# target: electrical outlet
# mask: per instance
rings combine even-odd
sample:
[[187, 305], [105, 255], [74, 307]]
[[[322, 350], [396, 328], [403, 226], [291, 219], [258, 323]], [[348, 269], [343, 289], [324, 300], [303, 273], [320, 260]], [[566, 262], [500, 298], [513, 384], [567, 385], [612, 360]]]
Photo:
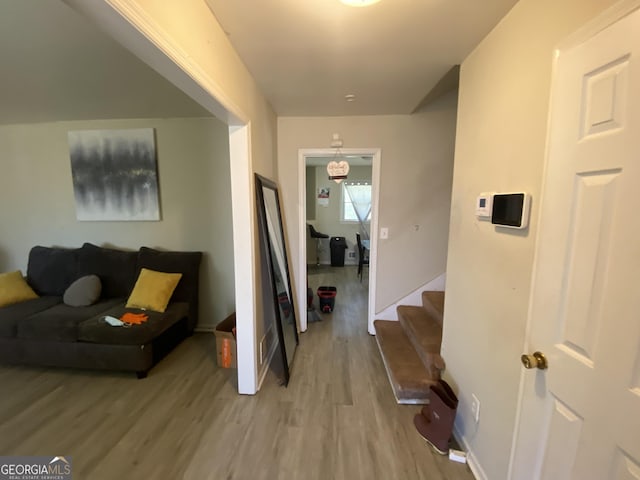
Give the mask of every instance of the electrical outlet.
[[480, 422], [479, 421], [480, 408], [480, 404], [479, 400], [474, 393], [473, 395], [472, 393], [472, 398], [471, 409], [473, 417], [476, 423]]
[[355, 258], [355, 254], [356, 256], [355, 252], [348, 252], [348, 257], [351, 258]]

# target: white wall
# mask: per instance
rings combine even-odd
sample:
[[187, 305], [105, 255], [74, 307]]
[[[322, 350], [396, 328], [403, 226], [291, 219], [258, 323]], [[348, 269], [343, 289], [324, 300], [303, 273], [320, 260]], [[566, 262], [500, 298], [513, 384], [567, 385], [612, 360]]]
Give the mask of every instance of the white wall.
[[[166, 2], [154, 0], [120, 0], [113, 3], [121, 3], [147, 16], [161, 30], [167, 40], [181, 53], [186, 54], [191, 65], [196, 66], [199, 70], [193, 73], [198, 75], [198, 79], [207, 82], [206, 86], [216, 90], [211, 92], [225, 106], [242, 115], [247, 122], [251, 122], [251, 159], [254, 171], [270, 178], [274, 178], [276, 174], [276, 115], [229, 41], [228, 37], [211, 12], [204, 0], [182, 0], [178, 2]], [[130, 13], [123, 9], [123, 13]]]
[[[553, 46], [613, 2], [609, 0], [521, 0], [462, 64], [452, 201], [443, 343], [442, 352], [447, 364], [447, 375], [459, 392], [460, 404], [455, 426], [486, 478], [495, 479], [506, 478], [517, 404], [517, 396], [521, 367], [519, 359], [524, 342], [544, 159]], [[521, 191], [531, 192], [533, 198], [531, 222], [528, 231], [498, 231], [488, 223], [478, 221], [474, 215], [475, 196], [484, 191]], [[476, 425], [470, 414], [470, 400], [472, 392], [478, 396], [481, 405], [480, 422]]]
[[[377, 290], [376, 311], [380, 311], [445, 271], [456, 113], [456, 96], [450, 95], [419, 114], [404, 115], [343, 117], [279, 117], [278, 122], [278, 176], [284, 200], [291, 258], [299, 259], [298, 220], [298, 150], [302, 148], [328, 148], [334, 133], [341, 133], [345, 148], [382, 148], [381, 160], [379, 226], [389, 228], [389, 239], [378, 242]], [[298, 288], [305, 285], [305, 279], [295, 278]], [[417, 232], [414, 225], [419, 225]]]
[[[204, 251], [201, 269], [200, 310], [200, 328], [212, 328], [234, 310], [233, 259], [233, 245], [230, 203], [229, 142], [227, 126], [218, 120], [210, 119], [155, 119], [86, 121], [0, 126], [0, 212], [0, 271], [19, 269], [26, 271], [29, 250], [35, 245], [73, 247], [80, 247], [84, 242], [135, 250], [142, 245], [164, 249]], [[156, 222], [77, 222], [67, 138], [67, 130], [140, 128], [155, 127], [162, 221]]]

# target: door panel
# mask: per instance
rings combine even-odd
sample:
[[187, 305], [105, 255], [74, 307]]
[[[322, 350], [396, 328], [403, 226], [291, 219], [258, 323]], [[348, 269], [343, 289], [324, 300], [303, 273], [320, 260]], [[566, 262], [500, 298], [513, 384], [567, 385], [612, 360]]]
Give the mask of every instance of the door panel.
[[582, 104], [583, 120], [582, 138], [617, 129], [622, 128], [626, 117], [626, 105], [624, 101], [626, 97], [628, 67], [629, 63], [629, 55], [626, 55], [585, 75], [584, 79]]
[[567, 406], [557, 399], [552, 402], [552, 408], [549, 432], [548, 433], [549, 442], [547, 443], [545, 455], [546, 459], [545, 469], [543, 472], [543, 478], [569, 478], [573, 465], [573, 461], [578, 450], [578, 446], [581, 436], [583, 424], [583, 419]]
[[[533, 398], [523, 398], [521, 416], [538, 415], [539, 431], [522, 431], [516, 445], [516, 463], [522, 456], [517, 445], [536, 445], [537, 471], [525, 473], [514, 466], [514, 478], [575, 479], [615, 479], [640, 478], [640, 220], [640, 19], [640, 11], [635, 11], [581, 44], [560, 54], [553, 83], [548, 162], [545, 178], [532, 296], [529, 343], [532, 350], [540, 350], [548, 356], [549, 370], [537, 372], [536, 388], [525, 386], [524, 392]], [[534, 372], [526, 372], [525, 382], [534, 383]]]
[[616, 452], [616, 464], [614, 470], [614, 475], [610, 478], [624, 480], [640, 480], [640, 465], [632, 459], [627, 456], [624, 451], [618, 449]]
[[561, 320], [563, 326], [562, 345], [566, 353], [582, 359], [585, 364], [592, 367], [595, 347], [602, 321], [602, 311], [603, 281], [609, 260], [609, 253], [611, 213], [615, 205], [614, 201], [617, 187], [616, 179], [621, 171], [613, 171], [578, 173], [575, 178], [570, 221], [570, 238], [565, 259], [565, 283], [563, 287], [564, 305]]

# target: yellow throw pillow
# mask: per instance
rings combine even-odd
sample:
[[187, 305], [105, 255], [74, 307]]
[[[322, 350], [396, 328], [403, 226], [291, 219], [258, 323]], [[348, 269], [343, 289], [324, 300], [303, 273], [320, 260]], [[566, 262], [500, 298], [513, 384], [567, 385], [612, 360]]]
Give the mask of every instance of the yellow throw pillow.
[[182, 273], [164, 273], [142, 268], [133, 290], [126, 305], [127, 308], [137, 308], [146, 309], [159, 312], [164, 312], [175, 289], [182, 276]]
[[28, 300], [38, 298], [38, 296], [27, 283], [19, 270], [17, 271], [8, 273], [0, 274], [0, 307], [22, 302]]

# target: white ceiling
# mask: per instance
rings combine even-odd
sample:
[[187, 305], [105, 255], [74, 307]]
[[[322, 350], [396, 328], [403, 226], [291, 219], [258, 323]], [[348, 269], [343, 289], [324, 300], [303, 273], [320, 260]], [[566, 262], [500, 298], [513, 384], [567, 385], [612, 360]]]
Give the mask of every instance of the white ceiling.
[[[518, 0], [384, 0], [370, 7], [360, 8], [347, 7], [337, 0], [205, 0], [229, 36], [230, 40], [278, 114], [284, 116], [362, 115], [367, 114], [409, 114], [420, 105], [422, 100], [447, 72], [462, 61]], [[348, 94], [356, 94], [356, 101], [347, 103], [344, 97]]]
[[[201, 0], [207, 2], [238, 52], [278, 114], [311, 116], [409, 113], [418, 107], [438, 81], [466, 56], [517, 0], [384, 0], [369, 8], [349, 8], [334, 0]], [[60, 0], [0, 0], [0, 124], [112, 118], [158, 118], [211, 116], [208, 112], [107, 35], [101, 32]], [[356, 94], [355, 102], [345, 102], [345, 94]]]
[[60, 0], [0, 0], [0, 58], [2, 62], [0, 77], [0, 124], [115, 118], [211, 117], [209, 113], [115, 41], [98, 30]]

